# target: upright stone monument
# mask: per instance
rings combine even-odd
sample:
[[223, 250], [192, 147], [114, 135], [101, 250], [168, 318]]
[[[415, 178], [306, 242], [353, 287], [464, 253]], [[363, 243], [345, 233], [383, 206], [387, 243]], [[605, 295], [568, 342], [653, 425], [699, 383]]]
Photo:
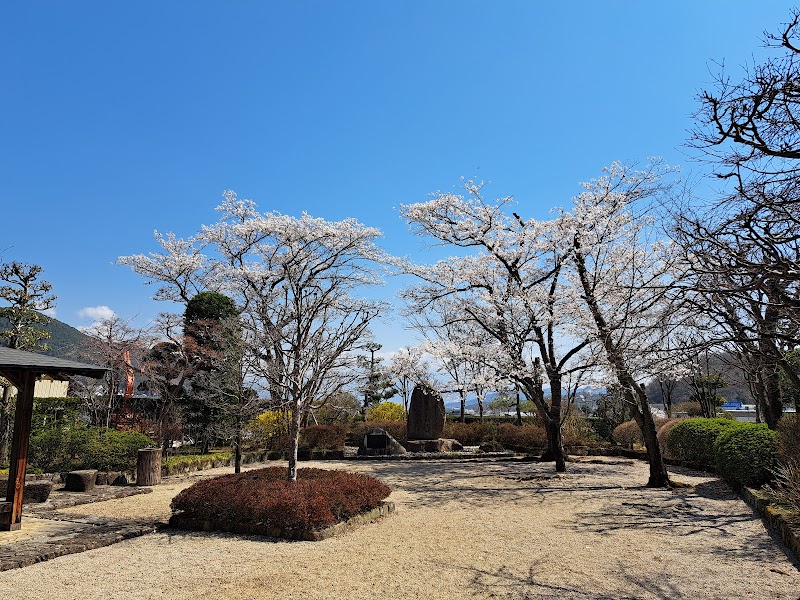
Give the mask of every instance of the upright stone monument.
[[401, 443], [409, 452], [449, 452], [463, 449], [460, 443], [455, 440], [441, 438], [445, 420], [445, 407], [442, 397], [434, 390], [420, 386], [416, 386], [413, 391], [408, 412], [407, 425], [407, 439]]
[[440, 438], [443, 430], [445, 419], [445, 408], [443, 400], [436, 391], [416, 385], [412, 393], [407, 420], [407, 440], [431, 440]]

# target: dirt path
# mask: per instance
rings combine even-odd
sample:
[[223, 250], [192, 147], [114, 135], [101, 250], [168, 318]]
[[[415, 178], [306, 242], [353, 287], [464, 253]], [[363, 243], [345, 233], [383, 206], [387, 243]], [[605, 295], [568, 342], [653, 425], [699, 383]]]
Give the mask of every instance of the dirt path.
[[[222, 534], [163, 532], [0, 574], [0, 596], [23, 600], [95, 598], [122, 599], [187, 598], [232, 599], [281, 598], [359, 599], [372, 598], [733, 598], [796, 599], [800, 594], [800, 571], [749, 508], [718, 480], [687, 470], [673, 475], [695, 487], [673, 490], [648, 490], [640, 485], [647, 479], [645, 463], [620, 459], [570, 464], [567, 475], [555, 476], [550, 465], [531, 463], [382, 462], [307, 463], [312, 466], [358, 470], [380, 477], [393, 486], [397, 514], [343, 536], [320, 542], [279, 542]], [[129, 518], [168, 517], [170, 498], [196, 478], [173, 480], [149, 494], [66, 509], [64, 513]]]

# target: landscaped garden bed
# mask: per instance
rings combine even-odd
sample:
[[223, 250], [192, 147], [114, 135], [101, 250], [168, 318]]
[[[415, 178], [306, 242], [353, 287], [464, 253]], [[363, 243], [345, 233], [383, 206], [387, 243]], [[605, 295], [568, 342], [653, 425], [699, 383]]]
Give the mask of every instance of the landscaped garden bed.
[[171, 502], [173, 514], [169, 522], [171, 526], [184, 529], [252, 534], [295, 540], [320, 540], [358, 524], [392, 512], [394, 504], [383, 501], [391, 492], [390, 488], [378, 480], [369, 476], [341, 471], [310, 468], [299, 469], [296, 483], [285, 480], [287, 470], [282, 467], [270, 467], [197, 482], [177, 495]]

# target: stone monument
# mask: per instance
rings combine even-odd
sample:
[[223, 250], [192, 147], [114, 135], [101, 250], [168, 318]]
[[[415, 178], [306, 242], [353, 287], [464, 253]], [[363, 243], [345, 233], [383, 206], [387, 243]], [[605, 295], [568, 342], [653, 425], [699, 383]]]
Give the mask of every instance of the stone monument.
[[359, 446], [358, 453], [359, 456], [381, 456], [406, 454], [406, 449], [385, 430], [380, 428], [370, 428]]
[[441, 438], [445, 420], [445, 409], [443, 400], [436, 390], [421, 386], [416, 386], [412, 393], [407, 420], [407, 440], [402, 442], [404, 447], [411, 452], [447, 452], [464, 449], [460, 443], [455, 440]]

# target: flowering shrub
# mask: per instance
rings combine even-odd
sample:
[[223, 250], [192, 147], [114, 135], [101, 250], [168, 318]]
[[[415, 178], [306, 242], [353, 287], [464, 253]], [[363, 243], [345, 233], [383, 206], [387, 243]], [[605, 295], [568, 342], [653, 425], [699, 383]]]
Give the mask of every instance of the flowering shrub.
[[386, 402], [383, 402], [369, 409], [367, 415], [369, 420], [376, 421], [406, 421], [406, 414], [402, 405], [391, 401]]
[[282, 467], [272, 467], [200, 481], [182, 491], [172, 500], [171, 507], [174, 514], [179, 512], [198, 520], [214, 522], [224, 526], [236, 524], [255, 525], [286, 531], [312, 531], [321, 529], [377, 507], [391, 492], [390, 488], [378, 480], [369, 476], [341, 471], [307, 468], [299, 469], [296, 482], [285, 481], [286, 469]]

